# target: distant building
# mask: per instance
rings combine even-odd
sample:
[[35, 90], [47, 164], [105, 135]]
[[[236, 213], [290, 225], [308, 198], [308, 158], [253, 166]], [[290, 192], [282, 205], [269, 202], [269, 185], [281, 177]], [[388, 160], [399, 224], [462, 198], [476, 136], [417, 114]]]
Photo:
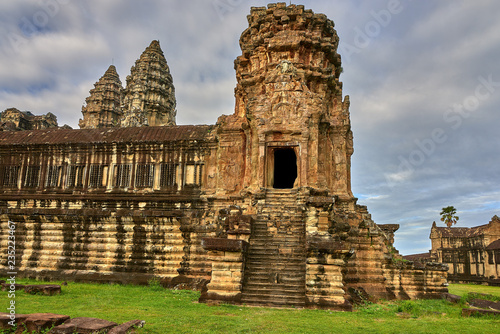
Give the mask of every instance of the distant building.
[[45, 115], [35, 115], [28, 111], [21, 111], [15, 108], [10, 108], [0, 113], [0, 131], [9, 131], [32, 130], [38, 130], [58, 127], [57, 118], [54, 114], [50, 113], [50, 112]]
[[432, 248], [429, 253], [409, 255], [404, 257], [405, 259], [418, 262], [439, 262], [448, 265], [448, 280], [451, 282], [464, 282], [485, 283], [493, 285], [500, 284], [499, 272], [500, 270], [500, 218], [495, 215], [488, 224], [470, 228], [448, 227], [438, 227], [434, 221], [431, 230], [430, 238], [432, 242]]

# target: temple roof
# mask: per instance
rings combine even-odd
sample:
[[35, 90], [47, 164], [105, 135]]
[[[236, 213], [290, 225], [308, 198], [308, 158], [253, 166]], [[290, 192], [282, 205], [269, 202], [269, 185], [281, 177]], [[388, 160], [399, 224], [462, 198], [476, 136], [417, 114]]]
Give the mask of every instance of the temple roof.
[[452, 237], [456, 238], [461, 237], [467, 238], [472, 237], [484, 235], [484, 233], [488, 226], [488, 224], [469, 228], [465, 227], [461, 228], [455, 227], [437, 227], [434, 222], [432, 229], [440, 233], [441, 237]]
[[430, 256], [430, 252], [426, 252], [428, 253], [412, 254], [404, 256], [403, 255], [403, 259], [411, 261], [417, 261], [421, 259], [430, 259], [431, 255]]
[[59, 144], [98, 143], [150, 142], [167, 142], [178, 141], [207, 140], [214, 127], [213, 125], [185, 125], [181, 126], [168, 126], [115, 128], [83, 129], [52, 129], [14, 132], [8, 131], [0, 131], [0, 146], [15, 145]]
[[500, 249], [500, 239], [497, 240], [489, 244], [486, 249], [489, 250], [496, 250]]
[[496, 214], [488, 224], [478, 226], [469, 228], [465, 227], [438, 227], [434, 221], [431, 229], [431, 238], [433, 233], [439, 233], [440, 237], [455, 238], [467, 238], [481, 236], [485, 234], [489, 230], [491, 225], [500, 223], [500, 219]]

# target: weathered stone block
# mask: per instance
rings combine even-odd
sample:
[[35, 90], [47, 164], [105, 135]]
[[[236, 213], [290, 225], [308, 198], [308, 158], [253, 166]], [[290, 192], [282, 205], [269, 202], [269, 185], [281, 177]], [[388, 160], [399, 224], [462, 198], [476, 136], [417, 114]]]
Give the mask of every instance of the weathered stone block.
[[101, 319], [95, 318], [81, 317], [77, 317], [65, 322], [61, 325], [55, 327], [48, 333], [53, 334], [69, 334], [76, 333], [85, 334], [98, 333], [102, 332], [106, 333], [112, 328], [117, 326], [117, 324], [113, 322]]
[[61, 292], [61, 286], [59, 285], [26, 285], [24, 289], [25, 292], [31, 294], [42, 294], [50, 296], [58, 294], [62, 293]]
[[38, 333], [42, 331], [61, 324], [68, 320], [70, 316], [48, 313], [36, 313], [34, 314], [29, 314], [23, 322], [18, 324], [18, 327], [25, 330], [29, 333], [33, 332]]
[[145, 324], [145, 321], [139, 320], [133, 320], [126, 323], [117, 326], [111, 329], [107, 334], [124, 334], [135, 333], [135, 329], [138, 328], [143, 328]]
[[467, 308], [463, 308], [461, 313], [463, 317], [477, 316], [481, 316], [483, 315], [499, 317], [500, 315], [500, 311], [493, 310], [479, 309]]
[[25, 314], [16, 314], [4, 313], [0, 313], [0, 329], [3, 330], [7, 330], [12, 329], [11, 323], [14, 321], [14, 324], [22, 324], [29, 315]]

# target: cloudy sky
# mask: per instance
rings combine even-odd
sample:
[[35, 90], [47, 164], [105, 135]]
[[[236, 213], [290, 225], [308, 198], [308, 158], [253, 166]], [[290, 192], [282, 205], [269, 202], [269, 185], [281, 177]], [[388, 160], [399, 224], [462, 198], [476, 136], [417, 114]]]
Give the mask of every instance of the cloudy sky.
[[[340, 38], [339, 52], [342, 56], [344, 92], [351, 100], [351, 116], [355, 147], [352, 163], [352, 188], [360, 204], [367, 205], [376, 223], [401, 225], [395, 244], [402, 254], [426, 252], [430, 247], [429, 234], [432, 221], [439, 221], [440, 209], [451, 204], [456, 207], [460, 218], [458, 226], [474, 226], [488, 223], [492, 216], [500, 213], [500, 31], [500, 2], [491, 0], [445, 0], [441, 1], [375, 0], [305, 0], [300, 3], [333, 19]], [[233, 114], [235, 78], [233, 61], [240, 53], [238, 41], [241, 33], [247, 26], [246, 16], [252, 6], [265, 6], [267, 1], [221, 0], [147, 0], [143, 1], [121, 0], [92, 1], [54, 0], [1, 1], [0, 8], [0, 111], [12, 106], [38, 114], [53, 112], [58, 118], [58, 122], [77, 128], [83, 103], [93, 85], [112, 63], [116, 66], [123, 83], [135, 61], [152, 40], [158, 39], [166, 56], [175, 83], [179, 124], [214, 124], [220, 114]]]

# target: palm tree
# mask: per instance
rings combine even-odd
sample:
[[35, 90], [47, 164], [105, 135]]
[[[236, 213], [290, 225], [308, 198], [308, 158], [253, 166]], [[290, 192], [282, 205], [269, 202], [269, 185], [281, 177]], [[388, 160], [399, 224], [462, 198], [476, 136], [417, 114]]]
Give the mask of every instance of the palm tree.
[[442, 210], [440, 214], [441, 216], [441, 221], [442, 221], [449, 227], [450, 227], [454, 224], [456, 224], [459, 219], [459, 218], [456, 214], [456, 209], [452, 206], [447, 206], [449, 207], [442, 208]]

